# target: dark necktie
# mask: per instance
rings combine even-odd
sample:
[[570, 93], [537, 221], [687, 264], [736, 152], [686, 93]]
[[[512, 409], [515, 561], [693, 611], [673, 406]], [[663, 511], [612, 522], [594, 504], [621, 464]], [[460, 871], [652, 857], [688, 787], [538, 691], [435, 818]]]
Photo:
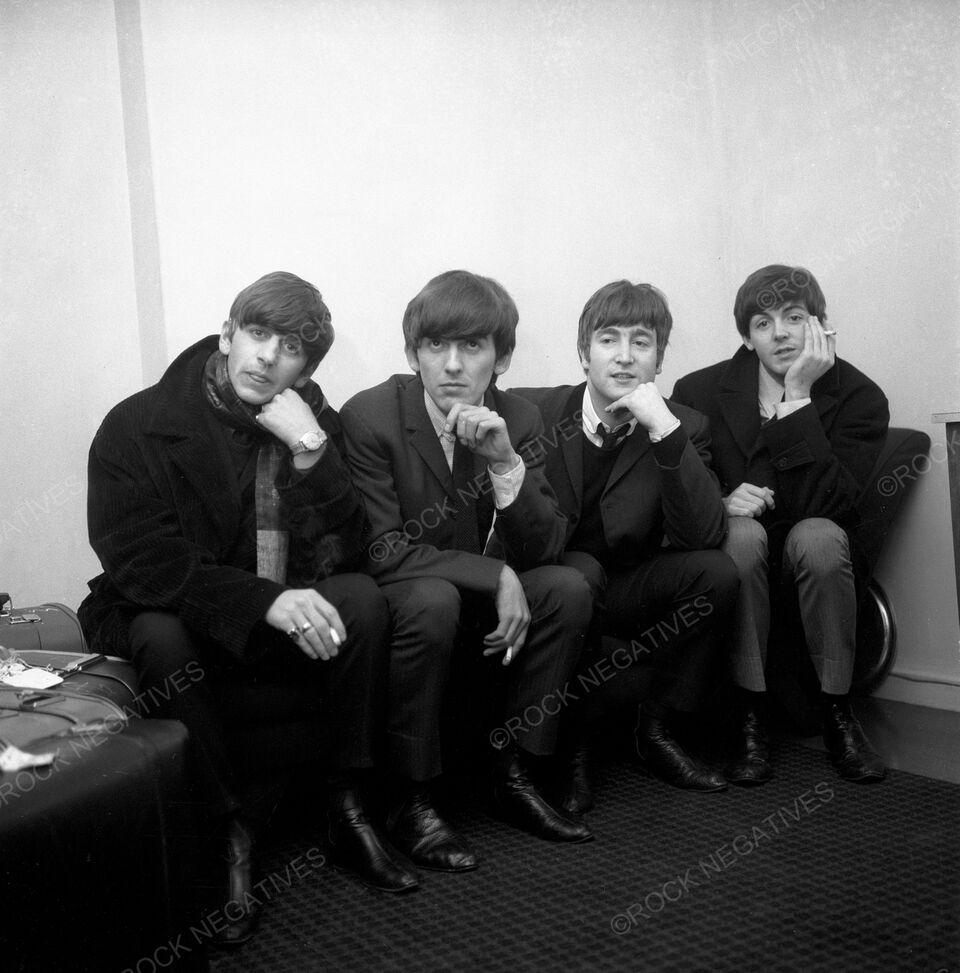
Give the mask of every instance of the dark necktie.
[[455, 505], [457, 512], [455, 531], [455, 548], [472, 553], [482, 553], [494, 514], [494, 504], [489, 476], [484, 468], [482, 475], [475, 474], [474, 454], [457, 440], [454, 449], [452, 476], [456, 494]]
[[600, 448], [605, 451], [609, 451], [614, 449], [620, 444], [627, 434], [628, 424], [622, 424], [614, 429], [610, 429], [603, 423], [598, 423], [596, 432], [600, 439]]

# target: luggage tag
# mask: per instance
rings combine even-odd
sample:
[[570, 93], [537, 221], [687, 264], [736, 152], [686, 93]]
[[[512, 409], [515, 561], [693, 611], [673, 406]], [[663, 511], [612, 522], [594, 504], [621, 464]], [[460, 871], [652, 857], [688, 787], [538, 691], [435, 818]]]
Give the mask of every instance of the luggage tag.
[[0, 752], [0, 772], [16, 772], [24, 769], [47, 766], [53, 763], [56, 755], [52, 753], [31, 754], [23, 751], [12, 745], [6, 745]]
[[43, 690], [62, 683], [63, 679], [59, 676], [45, 669], [25, 666], [20, 663], [0, 665], [0, 682], [13, 687], [25, 689]]
[[16, 688], [40, 690], [49, 688], [63, 682], [62, 678], [50, 670], [38, 667], [30, 666], [22, 662], [13, 650], [6, 649], [0, 646], [0, 682]]

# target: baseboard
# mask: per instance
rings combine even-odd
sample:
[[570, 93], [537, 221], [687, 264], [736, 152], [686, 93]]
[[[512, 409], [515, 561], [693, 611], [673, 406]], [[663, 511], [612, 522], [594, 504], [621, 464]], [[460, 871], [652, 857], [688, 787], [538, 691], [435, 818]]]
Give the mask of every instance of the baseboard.
[[960, 686], [919, 677], [911, 673], [898, 674], [891, 671], [873, 694], [874, 698], [888, 699], [924, 707], [960, 713]]
[[[917, 774], [939, 780], [960, 783], [960, 712], [923, 706], [897, 700], [874, 697], [855, 701], [854, 708], [869, 738], [889, 768]], [[800, 740], [804, 744], [816, 749], [823, 749], [822, 741], [818, 736]]]

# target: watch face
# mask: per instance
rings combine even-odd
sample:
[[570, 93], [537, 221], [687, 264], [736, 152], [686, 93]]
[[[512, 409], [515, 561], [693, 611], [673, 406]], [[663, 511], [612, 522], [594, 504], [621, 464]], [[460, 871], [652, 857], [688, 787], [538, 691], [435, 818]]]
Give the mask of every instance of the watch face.
[[309, 451], [318, 450], [325, 440], [319, 434], [310, 432], [304, 435], [301, 441], [306, 449]]

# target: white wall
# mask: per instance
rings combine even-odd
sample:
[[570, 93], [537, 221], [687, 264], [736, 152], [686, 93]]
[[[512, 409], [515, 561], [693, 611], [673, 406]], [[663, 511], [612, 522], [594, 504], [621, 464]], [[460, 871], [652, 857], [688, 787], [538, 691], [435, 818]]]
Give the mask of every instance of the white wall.
[[132, 265], [131, 237], [113, 6], [111, 2], [2, 2], [0, 6], [0, 360], [0, 414], [3, 418], [3, 456], [0, 477], [0, 588], [11, 592], [20, 606], [51, 600], [77, 605], [99, 564], [87, 545], [85, 524], [86, 454], [94, 431], [109, 406], [142, 385]]
[[[405, 366], [399, 328], [404, 305], [431, 275], [458, 265], [497, 277], [515, 295], [521, 314], [518, 352], [504, 386], [577, 381], [574, 331], [582, 303], [597, 286], [622, 276], [657, 283], [670, 297], [677, 325], [662, 378], [665, 390], [684, 372], [730, 354], [737, 345], [730, 309], [736, 289], [748, 272], [774, 260], [805, 264], [821, 279], [843, 354], [877, 380], [890, 396], [893, 421], [944, 437], [929, 413], [960, 409], [956, 97], [960, 45], [956, 6], [932, 0], [903, 5], [847, 0], [612, 2], [569, 0], [142, 0], [143, 57], [168, 355], [219, 326], [236, 291], [267, 270], [289, 269], [319, 284], [332, 309], [339, 337], [318, 376], [334, 404]], [[899, 669], [912, 676], [958, 681], [958, 636], [945, 465], [937, 462], [917, 483], [878, 573], [895, 607], [900, 631]], [[891, 678], [883, 693], [960, 709], [960, 690]], [[101, 133], [94, 159], [108, 173], [123, 174], [115, 134]], [[97, 425], [87, 413], [69, 424], [72, 435], [85, 445]], [[105, 334], [131, 326], [126, 307], [110, 308]], [[95, 406], [120, 396], [115, 375], [100, 386]], [[39, 419], [52, 425], [60, 400], [40, 403]], [[65, 3], [11, 5], [21, 10], [74, 9]], [[110, 48], [109, 24], [97, 22], [97, 45]], [[89, 3], [83, 23], [90, 28], [103, 3]], [[53, 598], [49, 582], [33, 589]], [[78, 601], [75, 587], [58, 596]]]

